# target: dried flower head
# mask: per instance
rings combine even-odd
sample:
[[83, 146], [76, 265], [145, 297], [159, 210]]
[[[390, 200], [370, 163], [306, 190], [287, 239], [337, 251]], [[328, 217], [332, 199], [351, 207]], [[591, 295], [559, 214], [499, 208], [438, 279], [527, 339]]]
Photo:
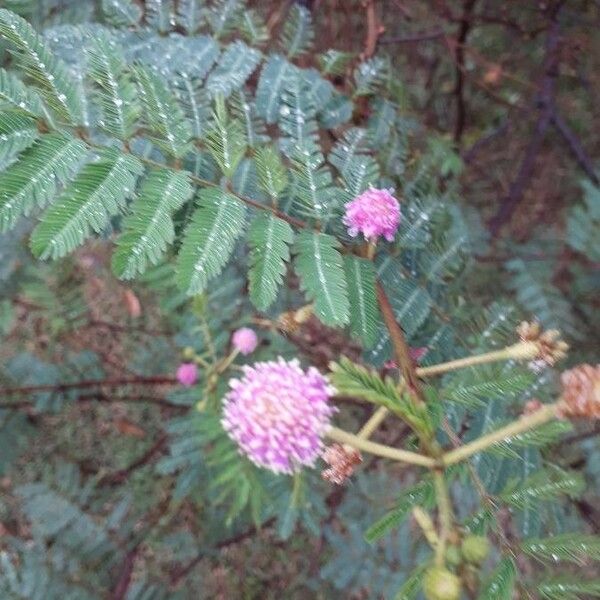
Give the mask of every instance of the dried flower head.
[[335, 392], [326, 379], [316, 368], [310, 367], [305, 373], [297, 360], [286, 361], [279, 357], [278, 361], [261, 362], [244, 368], [244, 378], [230, 380], [231, 391], [225, 396], [222, 423], [229, 435], [237, 444], [241, 452], [257, 465], [271, 470], [276, 473], [292, 474], [305, 466], [313, 466], [323, 448], [322, 437], [330, 425], [330, 418], [336, 410], [328, 401]]
[[176, 376], [178, 381], [184, 386], [189, 387], [193, 385], [197, 382], [198, 376], [198, 371], [197, 366], [193, 363], [182, 363], [177, 370]]
[[361, 232], [367, 241], [376, 241], [379, 236], [383, 236], [388, 241], [392, 242], [399, 226], [401, 217], [399, 201], [392, 195], [392, 190], [370, 188], [345, 205], [346, 212], [342, 222], [348, 227], [348, 233], [354, 238]]
[[329, 446], [323, 451], [322, 458], [330, 467], [322, 472], [322, 479], [338, 485], [343, 485], [349, 477], [353, 474], [355, 467], [362, 462], [362, 456], [358, 450], [346, 444], [334, 444]]
[[258, 338], [256, 332], [250, 328], [244, 327], [235, 331], [232, 338], [232, 341], [234, 348], [244, 355], [249, 355], [255, 350], [258, 345]]
[[577, 418], [600, 419], [600, 364], [594, 366], [587, 364], [583, 364], [561, 373], [562, 394], [559, 403], [559, 412], [564, 416]]
[[523, 321], [516, 329], [522, 343], [531, 348], [532, 367], [537, 368], [544, 366], [552, 366], [560, 360], [566, 357], [569, 345], [560, 339], [560, 332], [554, 329], [543, 331], [539, 323]]
[[544, 405], [540, 400], [536, 398], [532, 398], [525, 403], [523, 411], [524, 416], [532, 414], [536, 412], [541, 409]]

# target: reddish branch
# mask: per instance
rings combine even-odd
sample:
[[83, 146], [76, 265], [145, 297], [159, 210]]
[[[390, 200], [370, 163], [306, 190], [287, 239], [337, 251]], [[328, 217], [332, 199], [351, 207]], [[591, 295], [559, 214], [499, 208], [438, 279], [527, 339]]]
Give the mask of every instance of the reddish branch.
[[52, 385], [39, 385], [0, 389], [0, 397], [10, 395], [25, 395], [38, 392], [54, 392], [59, 393], [75, 389], [104, 388], [109, 387], [114, 388], [129, 385], [151, 386], [154, 385], [177, 385], [178, 382], [176, 378], [169, 376], [149, 376], [147, 377], [140, 376], [136, 377], [107, 380], [87, 380], [76, 382]]
[[122, 484], [132, 473], [148, 464], [165, 446], [168, 439], [167, 434], [162, 434], [152, 446], [143, 454], [137, 459], [125, 468], [107, 475], [100, 480], [100, 484], [116, 485]]
[[464, 96], [464, 79], [465, 45], [471, 26], [471, 20], [470, 18], [476, 4], [476, 0], [464, 0], [463, 5], [462, 17], [460, 22], [455, 49], [455, 64], [456, 62], [454, 95], [456, 100], [456, 114], [454, 130], [454, 142], [458, 145], [461, 141], [466, 121], [466, 110]]
[[415, 400], [420, 404], [424, 403], [424, 399], [420, 382], [417, 376], [413, 360], [410, 354], [410, 349], [405, 339], [404, 334], [394, 315], [393, 309], [383, 287], [380, 282], [377, 282], [377, 297], [385, 325], [389, 332], [396, 360], [408, 389]]

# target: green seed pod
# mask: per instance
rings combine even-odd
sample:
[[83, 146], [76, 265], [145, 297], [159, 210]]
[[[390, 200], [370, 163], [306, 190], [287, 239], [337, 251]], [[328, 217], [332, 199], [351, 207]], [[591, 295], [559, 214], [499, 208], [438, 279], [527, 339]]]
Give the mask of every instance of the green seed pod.
[[423, 580], [423, 592], [427, 600], [459, 600], [461, 593], [461, 582], [458, 577], [443, 567], [432, 567], [426, 571]]
[[490, 548], [488, 538], [481, 536], [468, 536], [463, 540], [462, 547], [462, 555], [466, 561], [472, 564], [478, 565], [484, 562], [488, 556]]
[[189, 361], [193, 360], [195, 358], [196, 354], [194, 348], [188, 346], [184, 348], [182, 353], [184, 360]]
[[451, 566], [455, 567], [461, 564], [462, 560], [461, 550], [458, 546], [454, 545], [450, 545], [446, 551], [446, 562]]

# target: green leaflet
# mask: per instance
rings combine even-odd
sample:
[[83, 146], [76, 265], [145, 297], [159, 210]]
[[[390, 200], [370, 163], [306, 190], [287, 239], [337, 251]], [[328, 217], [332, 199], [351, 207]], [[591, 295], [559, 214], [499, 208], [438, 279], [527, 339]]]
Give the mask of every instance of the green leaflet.
[[68, 185], [61, 195], [46, 213], [32, 234], [30, 246], [34, 254], [42, 259], [63, 257], [85, 241], [93, 232], [100, 233], [107, 227], [111, 216], [118, 214], [123, 207], [126, 199], [133, 193], [137, 179], [143, 172], [143, 167], [140, 161], [131, 155], [122, 153], [114, 149], [106, 149], [100, 153], [98, 159], [86, 164], [73, 182]]
[[264, 213], [255, 218], [249, 230], [250, 256], [249, 287], [250, 297], [255, 306], [261, 310], [266, 310], [274, 301], [285, 274], [290, 257], [289, 246], [293, 243], [294, 235], [292, 228], [288, 223], [273, 215]]
[[130, 279], [144, 272], [148, 266], [158, 263], [169, 244], [173, 242], [175, 234], [172, 216], [192, 195], [193, 189], [186, 173], [162, 169], [158, 169], [151, 172], [149, 176], [145, 179], [137, 196], [131, 207], [131, 214], [124, 221], [123, 226], [124, 232], [117, 241], [117, 248], [113, 256], [112, 266], [116, 275], [123, 279]]
[[503, 558], [498, 566], [484, 585], [478, 597], [478, 600], [512, 600], [516, 581], [517, 573], [516, 568], [511, 558]]
[[571, 576], [562, 576], [564, 577], [551, 578], [545, 581], [537, 582], [533, 588], [544, 600], [583, 600], [583, 598], [600, 597], [600, 579], [590, 580], [586, 581], [579, 577]]
[[560, 469], [556, 467], [540, 470], [522, 482], [511, 482], [500, 496], [503, 501], [513, 506], [524, 508], [533, 503], [545, 500], [550, 500], [558, 496], [565, 495], [572, 497], [578, 497], [586, 486], [583, 476], [579, 473]]
[[430, 480], [425, 480], [405, 490], [396, 502], [396, 506], [388, 512], [369, 528], [365, 534], [365, 539], [370, 543], [376, 542], [389, 532], [393, 528], [399, 527], [405, 520], [416, 506], [420, 506], [426, 508], [433, 508], [435, 497], [433, 485]]
[[133, 71], [144, 107], [146, 121], [151, 130], [159, 136], [152, 139], [160, 148], [173, 157], [180, 158], [188, 152], [190, 145], [191, 127], [176, 99], [167, 87], [166, 82], [150, 70], [140, 65], [133, 67]]
[[199, 206], [186, 230], [178, 258], [177, 275], [178, 286], [189, 295], [199, 294], [204, 291], [209, 280], [219, 274], [227, 263], [233, 250], [235, 242], [241, 234], [245, 226], [246, 206], [234, 196], [218, 188], [202, 189], [198, 195]]
[[417, 429], [424, 432], [430, 431], [431, 425], [426, 409], [422, 409], [415, 405], [401, 392], [396, 382], [389, 377], [382, 378], [375, 371], [354, 363], [346, 357], [341, 357], [340, 362], [330, 364], [332, 383], [339, 393], [358, 398], [364, 399], [380, 406], [384, 406]]
[[24, 19], [5, 9], [0, 9], [0, 35], [12, 43], [18, 50], [18, 60], [29, 77], [35, 82], [49, 106], [70, 123], [77, 124], [81, 122], [83, 114], [81, 100], [76, 87], [64, 63], [50, 53], [42, 39]]
[[294, 3], [290, 10], [289, 16], [284, 26], [280, 41], [280, 45], [290, 59], [306, 52], [311, 49], [314, 39], [314, 32], [311, 15], [310, 11], [305, 7]]
[[113, 41], [105, 33], [99, 33], [92, 41], [87, 49], [88, 61], [90, 69], [90, 75], [96, 86], [98, 99], [102, 109], [102, 128], [122, 140], [126, 140], [132, 136], [142, 109], [139, 105], [135, 86], [126, 70], [126, 66], [121, 51]]
[[272, 124], [278, 120], [280, 115], [281, 101], [281, 97], [286, 84], [287, 78], [292, 74], [296, 74], [297, 67], [278, 54], [273, 54], [263, 66], [258, 83], [256, 94], [256, 108], [258, 113], [267, 123]]
[[255, 159], [259, 183], [261, 187], [269, 196], [273, 200], [277, 200], [282, 191], [287, 187], [288, 183], [287, 172], [278, 153], [272, 147], [268, 146], [257, 149]]
[[6, 171], [0, 174], [0, 232], [13, 227], [22, 215], [28, 216], [35, 206], [42, 207], [55, 196], [58, 184], [67, 182], [86, 154], [86, 148], [81, 140], [66, 137], [59, 134], [44, 135], [28, 149], [20, 155], [18, 160]]
[[394, 600], [416, 600], [422, 588], [422, 580], [426, 566], [419, 566], [411, 573], [394, 596]]
[[523, 551], [529, 555], [543, 562], [554, 563], [561, 561], [584, 565], [593, 560], [600, 561], [600, 536], [572, 533], [568, 533], [551, 537], [545, 538], [528, 539], [521, 542], [520, 546]]
[[16, 112], [10, 112], [6, 113], [0, 113], [0, 165], [31, 145], [38, 136], [38, 131], [36, 121], [32, 118]]
[[106, 20], [116, 26], [132, 27], [137, 25], [142, 16], [142, 9], [132, 0], [102, 0], [102, 11]]
[[377, 338], [379, 322], [379, 311], [375, 289], [375, 272], [372, 262], [353, 256], [345, 256], [344, 264], [348, 286], [348, 292], [350, 307], [350, 326], [352, 333], [362, 341], [365, 348], [369, 348], [373, 346]]
[[0, 68], [0, 108], [3, 110], [10, 109], [25, 113], [35, 117], [41, 116], [43, 110], [42, 104], [38, 95], [33, 91], [29, 89], [14, 75]]
[[213, 113], [213, 125], [211, 130], [207, 133], [206, 143], [212, 155], [226, 177], [231, 178], [240, 162], [244, 156], [247, 146], [247, 142], [241, 122], [236, 119], [230, 119], [227, 113], [224, 100], [222, 96], [217, 96], [215, 103], [215, 109]]
[[209, 76], [206, 82], [206, 88], [209, 94], [213, 97], [219, 96], [228, 97], [232, 92], [241, 88], [256, 68], [262, 56], [260, 51], [248, 46], [239, 40], [229, 45], [225, 51], [221, 56], [216, 66]]
[[340, 244], [334, 237], [327, 234], [304, 231], [298, 235], [296, 243], [296, 251], [295, 268], [300, 278], [302, 288], [309, 299], [313, 300], [315, 313], [325, 325], [340, 326], [347, 324], [349, 320], [349, 305], [347, 287], [342, 258], [338, 250]]

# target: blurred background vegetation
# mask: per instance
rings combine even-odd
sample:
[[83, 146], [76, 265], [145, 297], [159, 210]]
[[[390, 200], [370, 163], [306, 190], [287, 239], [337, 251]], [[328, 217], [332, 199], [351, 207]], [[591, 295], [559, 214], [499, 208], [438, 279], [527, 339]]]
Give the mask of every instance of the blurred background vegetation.
[[[281, 501], [258, 529], [251, 518], [239, 522], [232, 487], [211, 484], [211, 469], [226, 473], [224, 464], [210, 465], [193, 458], [214, 441], [203, 436], [201, 417], [189, 419], [196, 395], [177, 388], [173, 374], [185, 345], [208, 352], [228, 345], [228, 335], [247, 310], [243, 277], [231, 266], [224, 283], [191, 308], [173, 286], [168, 268], [155, 268], [134, 285], [124, 285], [111, 275], [106, 241], [92, 242], [66, 260], [48, 265], [33, 261], [23, 241], [31, 225], [25, 222], [20, 230], [0, 237], [0, 546], [19, 550], [21, 574], [17, 576], [6, 552], [0, 556], [3, 577], [23, 577], [28, 569], [38, 577], [22, 584], [20, 598], [249, 598], [393, 598], [410, 544], [407, 523], [373, 547], [362, 538], [366, 526], [374, 522], [408, 482], [406, 476], [373, 462], [348, 488], [332, 489], [315, 479], [272, 493]], [[333, 48], [368, 57], [377, 52], [393, 74], [394, 94], [414, 147], [407, 164], [431, 171], [442, 194], [448, 191], [467, 215], [475, 261], [463, 286], [462, 302], [487, 307], [503, 299], [514, 301], [522, 313], [561, 330], [572, 347], [569, 362], [597, 361], [600, 327], [600, 190], [597, 186], [600, 149], [600, 2], [589, 0], [502, 2], [491, 0], [309, 0], [302, 3], [314, 15], [315, 54]], [[548, 451], [588, 479], [588, 494], [571, 503], [560, 519], [582, 519], [590, 531], [600, 533], [600, 429], [590, 424]], [[39, 30], [105, 19], [110, 3], [91, 0], [3, 0], [0, 5], [24, 15]], [[263, 356], [300, 354], [318, 366], [357, 349], [314, 322], [286, 339], [263, 331]], [[247, 3], [263, 16], [270, 32], [278, 32], [293, 2], [257, 0]], [[42, 537], [69, 530], [71, 547], [42, 547], [32, 541], [31, 521], [40, 523]], [[159, 10], [161, 2], [134, 2], [143, 11]], [[111, 568], [93, 571], [108, 556]], [[347, 417], [358, 422], [362, 415], [359, 407]], [[335, 83], [343, 90], [345, 73], [340, 71]], [[85, 569], [71, 557], [74, 548]], [[243, 485], [255, 486], [251, 473]]]

